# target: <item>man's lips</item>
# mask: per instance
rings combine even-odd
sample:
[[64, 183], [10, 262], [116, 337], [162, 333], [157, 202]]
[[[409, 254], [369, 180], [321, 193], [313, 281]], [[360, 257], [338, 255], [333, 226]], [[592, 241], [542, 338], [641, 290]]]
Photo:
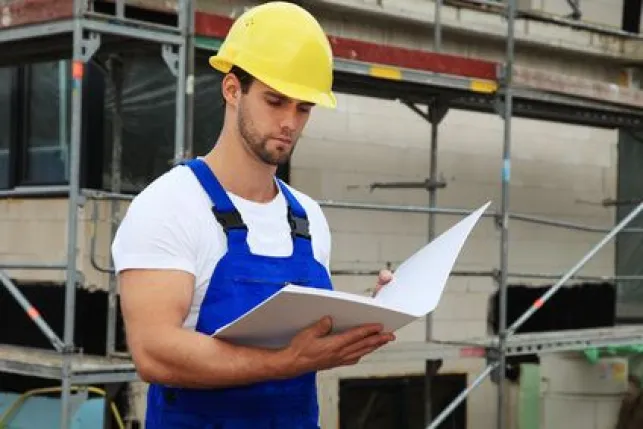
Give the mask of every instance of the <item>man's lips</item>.
[[292, 139], [287, 138], [283, 137], [275, 137], [274, 140], [276, 140], [282, 143], [290, 145], [291, 143], [292, 145]]

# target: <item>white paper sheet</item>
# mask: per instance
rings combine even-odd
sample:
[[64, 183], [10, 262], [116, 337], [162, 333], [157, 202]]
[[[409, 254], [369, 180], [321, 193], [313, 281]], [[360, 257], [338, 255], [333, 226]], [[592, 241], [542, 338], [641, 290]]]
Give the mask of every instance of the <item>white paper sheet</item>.
[[395, 272], [393, 281], [384, 287], [375, 299], [340, 291], [319, 290], [295, 285], [289, 285], [241, 317], [218, 330], [212, 335], [235, 343], [263, 347], [285, 347], [297, 332], [327, 315], [333, 319], [333, 332], [338, 332], [367, 323], [382, 323], [386, 331], [393, 332], [430, 313], [437, 307], [452, 269], [468, 236], [490, 203], [488, 202], [422, 248], [402, 263]]

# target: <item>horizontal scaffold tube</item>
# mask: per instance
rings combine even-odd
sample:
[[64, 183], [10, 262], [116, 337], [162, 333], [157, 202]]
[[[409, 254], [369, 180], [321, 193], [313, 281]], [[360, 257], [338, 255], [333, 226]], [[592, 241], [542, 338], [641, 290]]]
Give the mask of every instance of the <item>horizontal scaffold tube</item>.
[[[319, 206], [340, 209], [351, 209], [373, 211], [404, 212], [408, 213], [458, 215], [465, 216], [470, 214], [474, 211], [470, 209], [420, 206], [364, 203], [330, 200], [318, 200]], [[610, 232], [611, 228], [601, 227], [546, 218], [537, 216], [514, 213], [509, 213], [509, 218], [520, 221], [588, 232], [605, 234]], [[68, 187], [57, 187], [28, 188], [6, 191], [0, 191], [0, 199], [33, 196], [39, 196], [43, 197], [60, 194], [68, 191]], [[87, 198], [103, 200], [119, 200], [128, 201], [133, 199], [136, 195], [115, 193], [89, 189], [85, 189], [80, 193]], [[626, 228], [619, 233], [643, 233], [643, 228]], [[498, 213], [494, 211], [487, 211], [482, 217], [498, 217]]]

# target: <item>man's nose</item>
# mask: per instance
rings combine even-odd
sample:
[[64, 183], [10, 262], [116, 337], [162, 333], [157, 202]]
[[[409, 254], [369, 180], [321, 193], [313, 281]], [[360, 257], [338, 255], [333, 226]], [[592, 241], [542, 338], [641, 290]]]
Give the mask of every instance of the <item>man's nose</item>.
[[284, 112], [281, 118], [280, 125], [283, 130], [288, 130], [289, 133], [296, 129], [297, 125], [298, 117], [298, 113], [296, 108], [289, 108], [284, 110]]

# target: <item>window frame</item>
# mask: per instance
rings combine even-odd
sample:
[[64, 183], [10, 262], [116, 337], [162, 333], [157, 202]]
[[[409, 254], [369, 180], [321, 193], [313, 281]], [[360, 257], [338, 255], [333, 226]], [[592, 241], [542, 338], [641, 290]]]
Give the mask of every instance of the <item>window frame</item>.
[[[21, 187], [50, 186], [54, 187], [67, 185], [69, 180], [53, 181], [46, 181], [27, 178], [27, 173], [29, 169], [29, 164], [30, 149], [29, 145], [32, 135], [32, 106], [33, 100], [32, 96], [33, 92], [33, 82], [32, 78], [33, 72], [32, 65], [21, 66], [22, 76], [21, 89], [18, 96], [21, 104], [20, 109], [20, 116], [21, 122], [19, 143], [17, 155], [20, 163], [17, 167], [19, 174], [15, 177], [17, 185]], [[69, 60], [65, 59], [57, 59], [50, 62], [55, 62]], [[71, 119], [71, 108], [68, 114]], [[58, 110], [61, 107], [57, 106]]]
[[[47, 181], [29, 180], [25, 178], [29, 154], [31, 92], [30, 75], [33, 63], [26, 63], [7, 67], [10, 71], [10, 87], [9, 106], [10, 110], [9, 133], [8, 180], [7, 186], [0, 186], [0, 191], [9, 191], [21, 188], [57, 188], [68, 185], [69, 180], [55, 181]], [[82, 94], [83, 102], [81, 134], [81, 150], [80, 183], [81, 187], [90, 187], [96, 189], [102, 189], [95, 177], [100, 177], [101, 171], [95, 171], [94, 167], [101, 164], [95, 161], [96, 153], [100, 153], [100, 148], [103, 143], [102, 138], [97, 140], [101, 132], [99, 128], [101, 124], [94, 119], [102, 113], [102, 107], [94, 102], [102, 99], [102, 91], [100, 87], [100, 79], [96, 79], [99, 70], [95, 64], [89, 63], [84, 77]], [[47, 61], [71, 61], [69, 57], [51, 59]], [[89, 145], [87, 141], [98, 142], [95, 146]], [[67, 114], [72, 115], [70, 102], [70, 110]]]
[[[7, 147], [8, 151], [7, 164], [8, 169], [7, 174], [7, 189], [15, 188], [15, 180], [17, 176], [16, 165], [17, 161], [18, 139], [18, 130], [21, 128], [19, 123], [21, 116], [17, 110], [21, 108], [19, 95], [17, 91], [17, 86], [19, 82], [20, 78], [19, 70], [15, 68], [9, 68], [9, 116], [7, 126], [9, 130], [8, 135], [8, 143]], [[0, 189], [5, 189], [1, 185]]]

